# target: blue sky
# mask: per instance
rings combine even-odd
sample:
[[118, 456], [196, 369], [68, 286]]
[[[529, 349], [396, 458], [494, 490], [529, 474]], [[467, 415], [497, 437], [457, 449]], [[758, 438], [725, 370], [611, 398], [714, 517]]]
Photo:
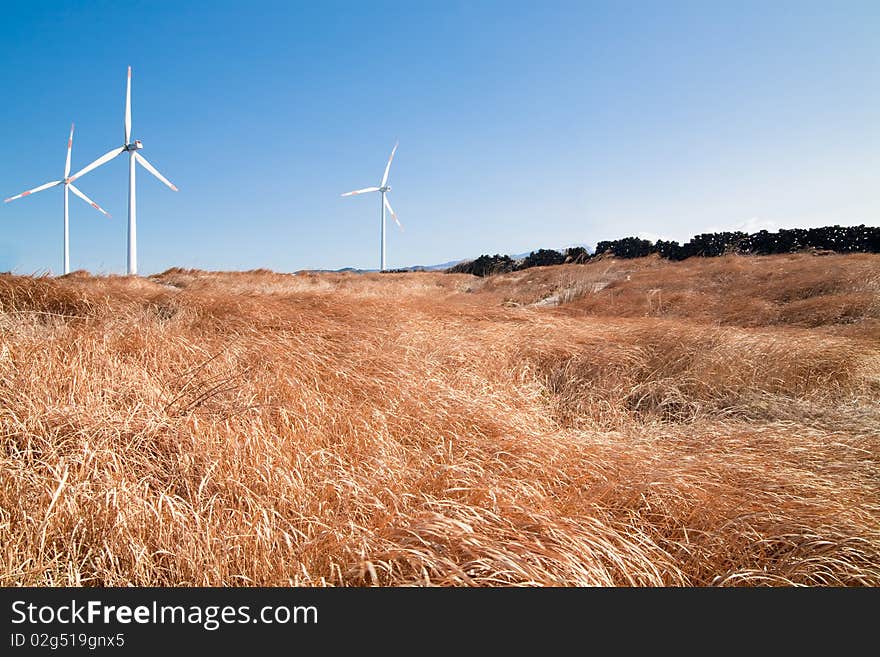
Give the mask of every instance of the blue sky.
[[[0, 11], [0, 194], [3, 198], [62, 176], [69, 122], [75, 121], [74, 171], [121, 142], [126, 66], [133, 66], [133, 137], [144, 141], [144, 155], [181, 190], [173, 193], [141, 169], [138, 175], [138, 241], [141, 274], [178, 266], [212, 269], [377, 267], [379, 210], [377, 195], [339, 198], [343, 191], [377, 184], [393, 142], [401, 142], [390, 176], [391, 200], [405, 228], [402, 233], [389, 221], [388, 266], [438, 263], [488, 252], [514, 253], [638, 234], [682, 239], [710, 229], [880, 223], [880, 2], [861, 2], [295, 2], [54, 2], [4, 2]], [[109, 220], [71, 196], [71, 265], [99, 273], [125, 272], [127, 162], [120, 158], [80, 179], [77, 186], [114, 215]], [[58, 272], [61, 266], [62, 192], [53, 189], [0, 206], [0, 270]]]

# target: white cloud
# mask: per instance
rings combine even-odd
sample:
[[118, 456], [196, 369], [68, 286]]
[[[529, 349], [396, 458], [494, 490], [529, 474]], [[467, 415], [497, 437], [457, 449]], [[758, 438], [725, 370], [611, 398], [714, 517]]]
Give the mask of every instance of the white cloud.
[[780, 226], [773, 220], [762, 219], [758, 217], [752, 217], [741, 223], [732, 229], [734, 231], [740, 231], [748, 233], [755, 233], [761, 230], [766, 230], [772, 232], [779, 230]]
[[764, 230], [771, 232], [777, 231], [780, 227], [774, 220], [761, 219], [760, 217], [752, 217], [735, 225], [720, 226], [716, 225], [709, 228], [706, 232], [712, 233], [715, 232], [730, 232], [739, 231], [749, 233], [755, 233]]
[[636, 234], [641, 239], [648, 240], [652, 242], [656, 242], [658, 240], [670, 240], [670, 238], [664, 235], [658, 234], [651, 232], [645, 231], [641, 231]]
[[707, 232], [740, 231], [748, 233], [755, 233], [761, 230], [773, 232], [783, 229], [824, 227], [837, 224], [846, 225], [858, 225], [852, 222], [842, 222], [834, 218], [805, 218], [797, 220], [784, 220], [778, 221], [756, 217], [752, 217], [746, 220], [733, 225], [710, 227]]

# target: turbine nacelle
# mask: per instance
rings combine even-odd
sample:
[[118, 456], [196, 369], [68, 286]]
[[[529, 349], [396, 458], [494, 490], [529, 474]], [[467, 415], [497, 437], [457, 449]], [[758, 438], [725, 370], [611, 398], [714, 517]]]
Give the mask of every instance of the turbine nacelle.
[[389, 192], [391, 191], [391, 187], [389, 186], [383, 186], [379, 188], [379, 191], [385, 193], [385, 192]]
[[127, 145], [123, 148], [127, 151], [135, 151], [143, 149], [143, 145], [140, 140], [136, 140], [133, 142]]

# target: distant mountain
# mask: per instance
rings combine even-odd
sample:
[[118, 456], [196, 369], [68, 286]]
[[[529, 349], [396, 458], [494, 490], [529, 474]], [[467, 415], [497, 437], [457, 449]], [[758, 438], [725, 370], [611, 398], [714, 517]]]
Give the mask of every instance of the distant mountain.
[[431, 265], [416, 265], [405, 268], [416, 271], [428, 271], [441, 270], [446, 269], [463, 261], [461, 260], [454, 260], [443, 263]]
[[[389, 271], [401, 272], [404, 271], [431, 271], [444, 270], [463, 261], [461, 260], [454, 260], [444, 263], [429, 265], [415, 265], [389, 269]], [[295, 273], [305, 272], [314, 273], [375, 273], [379, 271], [378, 269], [363, 269], [351, 267], [345, 267], [338, 269], [309, 269], [299, 270]]]
[[338, 269], [305, 269], [297, 270], [291, 273], [297, 274], [302, 273], [373, 273], [379, 271], [376, 269], [362, 269], [350, 267], [345, 267]]
[[[391, 271], [401, 272], [406, 271], [436, 271], [445, 270], [460, 263], [467, 262], [476, 259], [479, 255], [472, 257], [448, 261], [443, 263], [428, 265], [414, 265], [397, 268], [393, 268]], [[296, 273], [302, 272], [323, 273], [373, 273], [378, 272], [378, 269], [362, 269], [350, 267], [336, 269], [312, 269], [300, 270]], [[577, 244], [570, 244], [554, 250], [564, 253], [567, 248], [582, 247], [586, 249], [591, 255], [594, 251], [594, 246], [582, 243]], [[513, 260], [520, 260], [529, 256], [532, 251], [522, 253], [509, 255]]]

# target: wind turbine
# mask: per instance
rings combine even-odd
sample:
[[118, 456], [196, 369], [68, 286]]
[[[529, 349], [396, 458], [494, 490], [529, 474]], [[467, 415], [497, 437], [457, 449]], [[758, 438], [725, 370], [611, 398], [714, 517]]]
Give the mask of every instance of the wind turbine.
[[142, 166], [167, 186], [174, 191], [178, 191], [177, 187], [170, 182], [151, 165], [138, 151], [144, 147], [140, 140], [131, 141], [131, 69], [129, 65], [127, 81], [124, 126], [124, 142], [122, 146], [108, 152], [75, 174], [72, 178], [77, 178], [108, 162], [124, 152], [129, 152], [129, 191], [127, 273], [131, 275], [137, 274], [136, 198], [136, 162]]
[[381, 192], [381, 240], [380, 271], [385, 271], [386, 267], [386, 234], [385, 230], [386, 214], [386, 208], [400, 229], [403, 229], [386, 196], [387, 193], [391, 191], [391, 187], [387, 185], [390, 167], [399, 143], [398, 141], [393, 148], [384, 171], [384, 174], [378, 187], [370, 187], [341, 194], [342, 197], [356, 195], [371, 192]]
[[69, 209], [68, 190], [72, 191], [79, 197], [105, 215], [110, 216], [107, 212], [90, 199], [73, 184], [74, 179], [80, 176], [83, 172], [70, 177], [72, 143], [74, 131], [74, 126], [72, 122], [69, 138], [63, 179], [50, 182], [12, 197], [5, 199], [5, 203], [60, 185], [64, 184], [64, 212], [63, 259], [63, 270], [64, 274], [70, 273], [69, 258]]

